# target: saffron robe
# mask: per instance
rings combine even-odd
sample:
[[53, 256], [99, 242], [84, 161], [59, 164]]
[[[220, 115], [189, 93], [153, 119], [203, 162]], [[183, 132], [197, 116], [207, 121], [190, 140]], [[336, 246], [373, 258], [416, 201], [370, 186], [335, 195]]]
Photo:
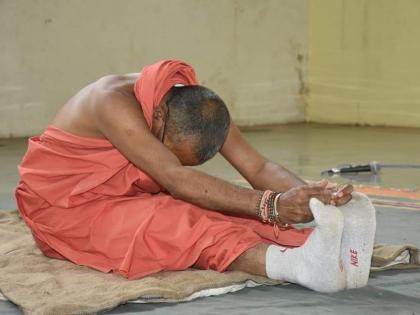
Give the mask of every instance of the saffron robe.
[[[45, 255], [53, 258], [64, 259], [105, 272], [115, 272], [130, 279], [135, 279], [164, 270], [182, 270], [195, 265], [201, 268], [223, 271], [243, 252], [261, 242], [275, 243], [287, 246], [299, 246], [304, 243], [311, 229], [277, 231], [271, 226], [252, 219], [231, 216], [198, 207], [187, 202], [175, 199], [164, 191], [155, 181], [125, 158], [108, 140], [77, 136], [50, 125], [43, 134], [29, 139], [28, 149], [19, 167], [21, 179], [16, 189], [16, 197], [20, 213], [31, 230], [36, 243]], [[142, 70], [143, 81], [136, 82], [135, 90], [136, 97], [140, 93], [144, 99], [141, 106], [151, 128], [153, 108], [173, 84], [196, 84], [195, 75], [191, 67], [180, 61], [164, 61]], [[160, 83], [160, 91], [153, 90]]]

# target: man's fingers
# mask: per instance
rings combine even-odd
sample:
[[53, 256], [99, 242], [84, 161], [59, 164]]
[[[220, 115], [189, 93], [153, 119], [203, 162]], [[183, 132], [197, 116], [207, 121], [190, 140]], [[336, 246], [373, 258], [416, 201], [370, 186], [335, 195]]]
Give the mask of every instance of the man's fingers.
[[311, 198], [316, 198], [325, 204], [330, 204], [333, 198], [332, 195], [332, 193], [326, 190], [322, 191], [318, 193], [315, 193], [311, 195]]
[[338, 185], [335, 183], [328, 181], [328, 183], [326, 187], [328, 189], [337, 190]]
[[336, 206], [340, 206], [345, 204], [349, 202], [352, 198], [352, 195], [350, 194], [348, 194], [344, 196], [343, 197], [332, 200], [332, 202], [334, 202]]
[[329, 184], [330, 183], [326, 180], [325, 179], [309, 184], [300, 186], [301, 188], [306, 189], [318, 187], [323, 188], [327, 187]]
[[329, 182], [326, 180], [324, 179], [318, 182], [313, 185], [314, 186], [325, 188], [329, 185]]
[[345, 184], [342, 188], [341, 187], [339, 191], [343, 193], [343, 195], [347, 195], [352, 193], [353, 191], [354, 190], [352, 185], [348, 184], [346, 186]]
[[353, 192], [353, 186], [349, 184], [348, 184], [338, 187], [338, 188], [334, 195], [336, 197], [340, 198], [344, 196], [349, 195]]
[[324, 181], [326, 182], [324, 183], [319, 182], [318, 184], [314, 184], [310, 185], [302, 186], [302, 190], [309, 194], [315, 194], [319, 193], [323, 191], [330, 190], [327, 187], [328, 182]]

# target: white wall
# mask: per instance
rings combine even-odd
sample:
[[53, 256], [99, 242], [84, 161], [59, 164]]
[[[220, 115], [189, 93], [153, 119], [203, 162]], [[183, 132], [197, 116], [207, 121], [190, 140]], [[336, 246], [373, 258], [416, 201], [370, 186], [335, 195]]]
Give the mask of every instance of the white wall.
[[119, 1], [105, 0], [1, 0], [0, 5], [0, 137], [26, 136], [41, 133], [60, 106], [74, 93], [84, 85], [106, 74], [139, 71], [143, 65], [164, 58], [181, 58], [194, 65], [202, 83], [218, 92], [228, 104], [235, 119], [242, 125], [278, 123], [304, 121], [304, 101], [300, 93], [302, 88], [302, 64], [305, 60], [299, 61], [306, 51], [307, 9], [306, 0], [267, 0], [263, 1], [245, 0], [123, 0]]
[[307, 119], [312, 122], [336, 124], [349, 124], [391, 126], [420, 127], [420, 17], [420, 0], [323, 0], [321, 5], [316, 1], [311, 1], [309, 9], [309, 41], [308, 84], [310, 93], [308, 98]]

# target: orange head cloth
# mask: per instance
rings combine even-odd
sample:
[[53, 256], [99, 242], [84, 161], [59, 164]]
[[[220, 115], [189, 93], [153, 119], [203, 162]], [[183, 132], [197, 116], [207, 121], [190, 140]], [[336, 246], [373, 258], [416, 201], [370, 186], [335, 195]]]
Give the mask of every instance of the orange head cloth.
[[194, 70], [192, 67], [183, 61], [179, 60], [163, 60], [154, 64], [146, 66], [143, 68], [139, 77], [136, 81], [134, 87], [134, 92], [137, 99], [140, 103], [149, 128], [153, 127], [152, 126], [154, 108], [159, 105], [160, 102], [167, 92], [174, 86], [178, 84], [185, 85], [197, 85], [198, 83]]

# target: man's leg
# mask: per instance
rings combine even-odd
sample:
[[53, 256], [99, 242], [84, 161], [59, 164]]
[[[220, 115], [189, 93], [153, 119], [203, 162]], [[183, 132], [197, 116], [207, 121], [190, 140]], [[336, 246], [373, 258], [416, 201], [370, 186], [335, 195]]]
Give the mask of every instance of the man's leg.
[[286, 281], [299, 284], [319, 292], [335, 292], [344, 289], [346, 285], [345, 272], [340, 260], [340, 252], [343, 227], [343, 216], [337, 208], [330, 206], [326, 206], [321, 202], [312, 198], [310, 205], [317, 224], [307, 241], [301, 247], [295, 248], [289, 248], [273, 245], [260, 244], [246, 251], [233, 262], [228, 269], [233, 270], [238, 270], [269, 277], [273, 279]]
[[266, 270], [266, 254], [269, 244], [261, 243], [249, 249], [240, 255], [237, 259], [233, 261], [228, 268], [228, 270], [237, 271], [241, 271], [262, 276], [267, 277]]

